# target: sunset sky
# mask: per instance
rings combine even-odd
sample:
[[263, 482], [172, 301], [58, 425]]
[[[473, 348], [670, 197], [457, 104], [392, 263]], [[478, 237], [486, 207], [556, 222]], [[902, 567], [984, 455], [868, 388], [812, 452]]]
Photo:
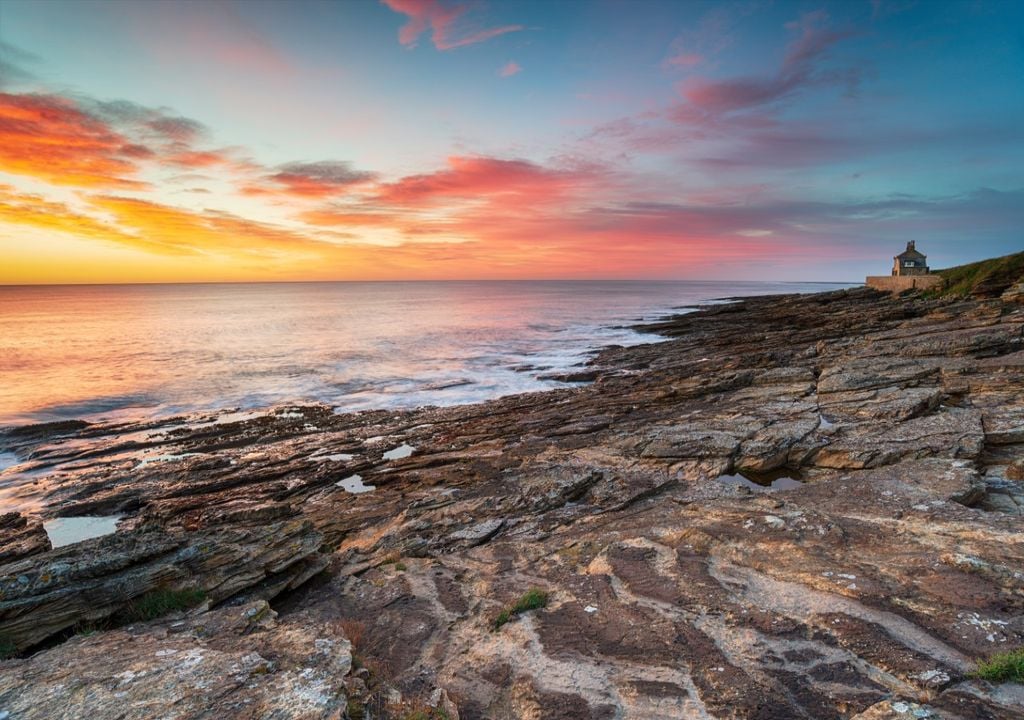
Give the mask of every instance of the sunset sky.
[[893, 256], [912, 238], [936, 268], [1024, 249], [1024, 1], [846, 0], [839, 2], [524, 2], [417, 0], [264, 3], [0, 1], [0, 283], [397, 279], [582, 278], [853, 280], [887, 272]]

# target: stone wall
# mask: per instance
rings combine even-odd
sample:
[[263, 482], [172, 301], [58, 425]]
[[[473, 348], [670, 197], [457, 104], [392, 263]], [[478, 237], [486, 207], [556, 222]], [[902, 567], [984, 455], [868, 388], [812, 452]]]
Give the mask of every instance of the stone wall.
[[866, 281], [867, 286], [878, 290], [897, 293], [912, 289], [925, 289], [943, 285], [943, 279], [938, 275], [923, 275], [921, 276], [867, 276]]

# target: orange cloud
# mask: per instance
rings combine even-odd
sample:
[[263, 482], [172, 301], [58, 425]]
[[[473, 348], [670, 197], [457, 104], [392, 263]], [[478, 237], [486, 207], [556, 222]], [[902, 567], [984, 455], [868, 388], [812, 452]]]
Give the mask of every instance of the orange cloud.
[[233, 162], [224, 151], [216, 150], [199, 151], [195, 150], [183, 150], [168, 155], [163, 158], [164, 163], [180, 167], [196, 169], [229, 164]]
[[299, 257], [323, 253], [328, 244], [304, 234], [274, 225], [246, 219], [227, 213], [215, 211], [193, 212], [145, 200], [116, 196], [97, 196], [89, 199], [90, 206], [113, 215], [120, 227], [131, 229], [134, 233], [166, 248], [201, 253], [222, 253], [266, 256], [292, 253]]
[[141, 244], [152, 250], [159, 248], [123, 231], [119, 228], [90, 216], [72, 210], [64, 203], [48, 201], [35, 194], [19, 193], [9, 186], [0, 184], [0, 221], [12, 224], [25, 225], [85, 237], [134, 245]]
[[304, 222], [312, 225], [323, 226], [341, 226], [376, 227], [393, 226], [396, 222], [396, 216], [392, 214], [336, 210], [328, 208], [302, 212], [298, 217]]
[[0, 93], [0, 170], [14, 174], [31, 176], [59, 185], [112, 188], [141, 188], [146, 184], [132, 179], [139, 168], [134, 161], [149, 154], [148, 149], [138, 145], [97, 118], [81, 109], [71, 100], [53, 95]]
[[56, 185], [105, 190], [120, 189], [142, 190], [151, 189], [148, 183], [136, 179], [144, 163], [190, 168], [205, 168], [221, 165], [249, 173], [259, 167], [233, 158], [229, 149], [203, 150], [194, 146], [204, 133], [203, 125], [195, 121], [124, 101], [77, 100], [56, 95], [0, 93], [0, 171], [37, 178]]

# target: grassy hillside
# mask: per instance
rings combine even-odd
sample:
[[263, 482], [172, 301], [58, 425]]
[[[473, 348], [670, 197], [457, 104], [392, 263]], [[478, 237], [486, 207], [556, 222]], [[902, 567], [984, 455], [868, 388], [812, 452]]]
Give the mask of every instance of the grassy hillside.
[[996, 258], [937, 271], [945, 280], [945, 287], [940, 294], [950, 296], [997, 297], [1010, 286], [1024, 279], [1024, 252]]

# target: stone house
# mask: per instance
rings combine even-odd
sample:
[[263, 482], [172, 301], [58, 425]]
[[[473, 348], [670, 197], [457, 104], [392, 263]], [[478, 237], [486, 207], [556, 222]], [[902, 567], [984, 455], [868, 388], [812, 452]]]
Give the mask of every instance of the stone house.
[[908, 241], [906, 250], [902, 253], [894, 257], [894, 264], [892, 272], [892, 276], [913, 276], [928, 275], [930, 271], [927, 265], [925, 255], [916, 250], [915, 245], [915, 241]]

